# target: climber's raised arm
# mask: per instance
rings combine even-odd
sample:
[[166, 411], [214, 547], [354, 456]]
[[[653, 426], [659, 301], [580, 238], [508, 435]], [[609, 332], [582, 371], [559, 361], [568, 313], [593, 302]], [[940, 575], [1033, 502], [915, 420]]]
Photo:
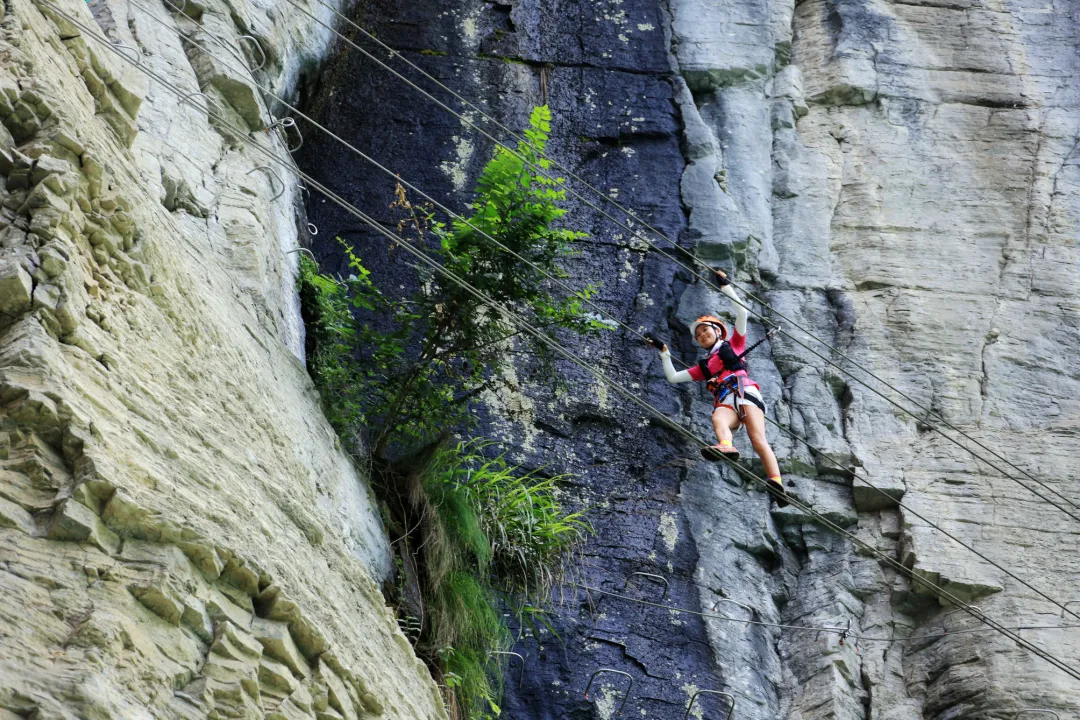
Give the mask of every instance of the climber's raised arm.
[[672, 363], [669, 350], [665, 344], [660, 354], [666, 378], [671, 384], [685, 383], [693, 380], [688, 370], [676, 371]]
[[734, 329], [737, 334], [745, 337], [747, 330], [748, 310], [742, 302], [722, 270], [717, 270], [716, 273], [720, 287], [720, 291], [732, 300], [735, 306], [735, 318]]
[[688, 370], [676, 371], [672, 363], [669, 349], [664, 343], [647, 336], [647, 341], [649, 345], [659, 350], [665, 375], [669, 383], [676, 384], [689, 382], [693, 380]]

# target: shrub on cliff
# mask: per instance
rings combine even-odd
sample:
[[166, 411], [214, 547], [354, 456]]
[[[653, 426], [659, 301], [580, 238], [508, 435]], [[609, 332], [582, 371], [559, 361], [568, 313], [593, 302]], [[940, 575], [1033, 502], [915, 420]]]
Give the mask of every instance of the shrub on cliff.
[[[524, 332], [471, 292], [429, 268], [418, 267], [419, 290], [406, 298], [393, 298], [374, 289], [368, 270], [343, 242], [353, 274], [329, 292], [336, 309], [327, 315], [329, 328], [322, 329], [324, 310], [308, 303], [315, 326], [315, 372], [331, 375], [334, 398], [331, 419], [343, 434], [363, 433], [376, 459], [406, 456], [469, 421], [468, 402], [496, 382], [507, 367], [512, 340]], [[566, 211], [559, 205], [565, 198], [562, 179], [544, 176], [550, 162], [542, 157], [550, 128], [550, 111], [544, 106], [535, 110], [516, 155], [500, 147], [481, 173], [466, 219], [437, 222], [430, 207], [412, 204], [400, 184], [392, 207], [403, 215], [398, 225], [401, 241], [421, 246], [447, 270], [550, 334], [560, 328], [587, 335], [609, 327], [585, 311], [585, 302], [598, 288], [591, 283], [572, 294], [558, 293], [546, 276], [567, 277], [561, 262], [573, 253], [573, 243], [585, 235], [555, 226]], [[358, 310], [361, 321], [346, 329], [342, 310]], [[549, 359], [546, 348], [538, 343], [531, 351], [542, 361]], [[318, 275], [307, 268], [301, 282], [315, 282]], [[545, 377], [556, 378], [549, 365]], [[376, 332], [372, 327], [393, 328]]]
[[[473, 419], [468, 403], [508, 371], [515, 340], [523, 331], [462, 286], [427, 268], [417, 268], [418, 291], [402, 296], [380, 290], [352, 247], [341, 243], [350, 265], [349, 278], [323, 276], [313, 259], [301, 256], [300, 293], [308, 335], [308, 366], [322, 395], [328, 417], [352, 453], [371, 447], [376, 484], [395, 544], [399, 570], [394, 600], [418, 650], [447, 689], [448, 706], [455, 718], [486, 718], [498, 713], [498, 665], [490, 653], [507, 647], [510, 635], [501, 611], [508, 608], [530, 625], [563, 573], [563, 563], [588, 529], [580, 515], [564, 511], [555, 496], [559, 477], [547, 478], [509, 466], [503, 457], [486, 458], [484, 443], [444, 444], [451, 432], [467, 431]], [[555, 226], [564, 214], [562, 180], [545, 177], [549, 162], [542, 157], [550, 129], [548, 108], [536, 108], [516, 155], [500, 148], [482, 172], [466, 220], [438, 222], [430, 207], [414, 205], [399, 184], [392, 208], [400, 212], [399, 241], [423, 247], [449, 272], [523, 316], [543, 332], [596, 333], [609, 327], [583, 310], [596, 288], [592, 283], [572, 294], [559, 293], [546, 275], [567, 278], [562, 264], [583, 234]], [[557, 381], [550, 356], [541, 342], [529, 345], [539, 380]]]

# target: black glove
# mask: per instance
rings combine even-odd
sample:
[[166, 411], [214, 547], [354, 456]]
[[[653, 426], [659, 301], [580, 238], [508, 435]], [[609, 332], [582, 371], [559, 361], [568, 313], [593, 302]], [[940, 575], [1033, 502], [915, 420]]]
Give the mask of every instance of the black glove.
[[666, 345], [662, 342], [653, 337], [650, 333], [645, 333], [645, 339], [647, 344], [660, 351], [666, 350]]
[[730, 281], [722, 270], [717, 270], [716, 272], [717, 282], [720, 288], [729, 285]]

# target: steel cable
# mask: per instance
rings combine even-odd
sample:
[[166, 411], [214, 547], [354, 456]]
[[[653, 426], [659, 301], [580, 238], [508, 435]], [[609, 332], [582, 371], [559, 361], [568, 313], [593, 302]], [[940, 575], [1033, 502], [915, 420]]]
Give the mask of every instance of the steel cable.
[[[460, 221], [499, 248], [525, 263], [573, 295], [578, 297], [597, 312], [644, 341], [647, 336], [617, 318], [561, 280], [507, 246], [393, 171], [372, 158], [332, 131], [289, 104], [270, 89], [258, 83], [252, 75], [252, 82], [262, 91], [358, 156], [391, 178], [412, 190], [455, 219]], [[896, 500], [883, 490], [864, 478], [859, 477], [867, 486], [920, 519], [1048, 601], [1079, 619], [1080, 614], [1069, 610], [1061, 603], [997, 563], [917, 512]], [[128, 0], [131, 4], [137, 6], [149, 17], [186, 42], [198, 48], [212, 57], [209, 49], [185, 36], [158, 18], [138, 0]], [[832, 461], [842, 470], [847, 471], [826, 454], [798, 436], [791, 430], [766, 416], [766, 420], [796, 440], [803, 443], [816, 454]], [[680, 364], [689, 367], [680, 360]]]
[[[842, 635], [849, 638], [862, 641], [891, 643], [941, 639], [953, 635], [976, 634], [988, 632], [996, 632], [995, 628], [977, 628], [951, 631], [935, 634], [915, 635], [907, 637], [885, 637], [861, 634], [842, 627], [832, 626], [812, 626], [775, 623], [765, 621], [743, 620], [713, 613], [691, 610], [656, 602], [648, 601], [586, 585], [571, 582], [572, 586], [588, 591], [652, 607], [664, 609], [676, 613], [684, 613], [708, 619], [716, 619], [740, 624], [775, 628], [784, 630], [818, 632]], [[1080, 624], [1047, 626], [1043, 625], [1025, 625], [1006, 628], [1011, 631], [1018, 632], [1028, 630], [1059, 630], [1080, 628]]]
[[[746, 295], [811, 338], [914, 405], [928, 415], [935, 417], [952, 430], [1005, 463], [1044, 489], [1075, 508], [1080, 509], [1080, 505], [960, 429], [932, 409], [921, 404], [841, 351], [779, 311], [747, 289], [732, 281], [732, 286], [744, 291]], [[917, 421], [922, 423], [997, 471], [1079, 522], [1080, 518], [1020, 481], [926, 420], [888, 397], [851, 372], [809, 348], [790, 332], [781, 329], [783, 334], [811, 352]], [[536, 166], [497, 138], [420, 87], [331, 26], [323, 22], [293, 0], [287, 1], [314, 21], [338, 36], [349, 45], [470, 127], [532, 166]], [[573, 189], [569, 188], [571, 194], [586, 205], [645, 243], [654, 250], [708, 284], [710, 280], [665, 251], [635, 229], [607, 213]], [[703, 267], [711, 269], [709, 265], [625, 208], [615, 200], [572, 173], [568, 173], [604, 201], [615, 207]], [[420, 70], [424, 75], [483, 115], [487, 119], [505, 130], [505, 126], [497, 122], [426, 72]], [[377, 42], [395, 56], [404, 59], [402, 54], [374, 38], [371, 34], [335, 10], [335, 14], [347, 20], [349, 24]], [[545, 154], [540, 155], [558, 167], [564, 168]], [[548, 177], [553, 177], [541, 168], [535, 168]], [[749, 310], [765, 320], [765, 315]], [[406, 59], [410, 67], [418, 67]]]
[[[525, 332], [546, 345], [556, 354], [592, 374], [599, 380], [670, 427], [698, 447], [710, 447], [707, 443], [620, 384], [587, 363], [534, 327], [529, 322], [445, 268], [419, 248], [402, 242], [389, 230], [303, 171], [298, 171], [298, 176], [327, 198], [411, 254], [438, 274], [457, 285], [481, 302], [523, 328]], [[847, 538], [882, 560], [913, 582], [922, 585], [1034, 655], [1056, 667], [1074, 679], [1080, 680], [1080, 672], [1059, 658], [1015, 633], [946, 590], [912, 572], [897, 561], [794, 498], [789, 498], [789, 503], [825, 527]], [[83, 33], [153, 80], [183, 98], [183, 91], [159, 75], [127, 57], [110, 43], [49, 0], [36, 0], [81, 29]], [[293, 169], [273, 151], [251, 141], [251, 147], [285, 169]], [[737, 472], [751, 479], [768, 492], [768, 481], [733, 462], [727, 461]], [[215, 115], [216, 119], [242, 139], [251, 135], [228, 124], [226, 120]]]
[[[395, 181], [414, 192], [448, 215], [461, 222], [498, 247], [529, 266], [580, 300], [598, 313], [606, 317], [619, 326], [644, 340], [645, 336], [639, 331], [620, 320], [559, 278], [549, 273], [535, 263], [476, 226], [459, 214], [389, 168], [383, 165], [298, 109], [290, 104], [267, 87], [253, 79], [253, 84], [263, 92], [333, 139]], [[140, 8], [150, 18], [178, 36], [181, 41], [188, 43], [213, 57], [208, 48], [176, 31], [161, 20], [153, 16], [151, 12], [137, 0], [129, 0], [130, 4]]]

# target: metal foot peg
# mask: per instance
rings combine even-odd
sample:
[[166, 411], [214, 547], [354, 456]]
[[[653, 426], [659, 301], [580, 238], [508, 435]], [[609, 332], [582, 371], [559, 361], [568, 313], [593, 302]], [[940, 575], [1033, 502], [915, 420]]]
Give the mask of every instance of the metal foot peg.
[[522, 685], [524, 669], [525, 669], [525, 660], [523, 656], [518, 653], [510, 651], [491, 651], [488, 656], [511, 656], [516, 657], [520, 661], [518, 682], [517, 687], [520, 689]]
[[626, 702], [633, 686], [634, 679], [629, 673], [609, 668], [602, 668], [597, 670], [593, 673], [585, 690], [584, 695], [587, 701], [589, 698], [589, 690], [597, 675], [604, 673], [611, 673], [624, 676], [629, 679], [629, 684], [620, 704], [617, 714], [621, 715]]
[[730, 702], [729, 711], [723, 720], [730, 720], [733, 716], [735, 705], [735, 700], [734, 696], [726, 692], [707, 690], [701, 690], [694, 693], [689, 703], [683, 720], [688, 718], [698, 696], [705, 694], [711, 694], [726, 697]]

